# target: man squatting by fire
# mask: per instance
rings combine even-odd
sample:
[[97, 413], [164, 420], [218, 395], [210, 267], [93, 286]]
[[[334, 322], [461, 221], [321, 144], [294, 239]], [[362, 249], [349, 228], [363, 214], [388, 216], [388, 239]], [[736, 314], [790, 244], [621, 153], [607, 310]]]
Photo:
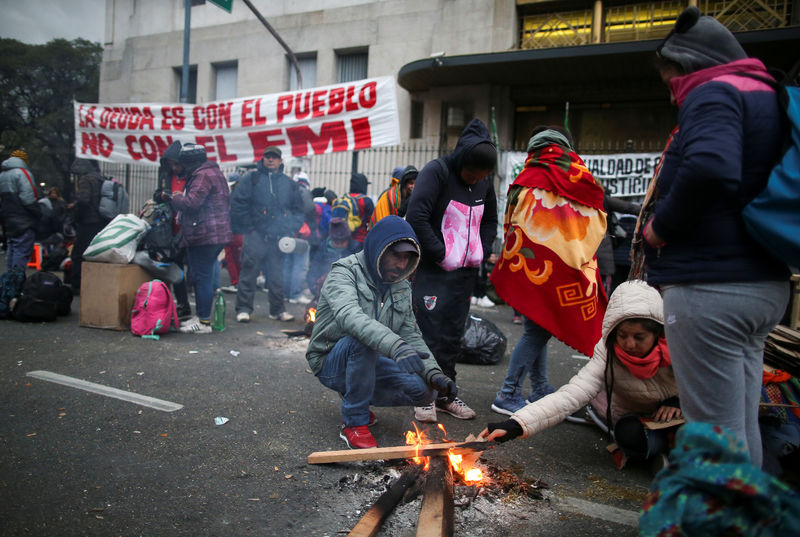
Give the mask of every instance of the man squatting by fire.
[[362, 251], [335, 262], [322, 288], [317, 308], [316, 319], [306, 355], [311, 369], [322, 384], [338, 392], [342, 397], [341, 411], [343, 424], [340, 436], [351, 448], [377, 447], [377, 443], [368, 428], [377, 421], [369, 406], [419, 406], [430, 404], [437, 392], [441, 396], [454, 396], [457, 391], [456, 384], [441, 371], [424, 341], [412, 310], [412, 290], [407, 278], [418, 266], [420, 255], [419, 242], [411, 226], [400, 217], [392, 215], [384, 218], [367, 234]]

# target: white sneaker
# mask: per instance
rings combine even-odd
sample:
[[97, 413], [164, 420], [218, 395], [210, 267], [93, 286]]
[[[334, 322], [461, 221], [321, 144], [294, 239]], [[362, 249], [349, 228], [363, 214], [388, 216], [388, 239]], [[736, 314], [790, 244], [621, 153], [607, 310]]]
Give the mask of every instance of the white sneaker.
[[202, 334], [208, 334], [212, 333], [212, 326], [209, 324], [200, 322], [199, 319], [194, 323], [180, 326], [179, 330], [181, 333]]
[[472, 296], [470, 300], [471, 305], [476, 305], [477, 303], [477, 297]]
[[230, 285], [228, 286], [224, 286], [220, 289], [224, 292], [232, 293], [236, 293], [238, 292], [238, 288], [234, 285]]
[[259, 275], [256, 280], [256, 286], [261, 287], [263, 287], [266, 281], [264, 277], [265, 276]]
[[294, 321], [294, 316], [285, 311], [284, 311], [277, 315], [275, 315], [269, 314], [269, 318], [273, 320], [278, 320], [284, 322]]
[[187, 319], [183, 321], [180, 322], [179, 325], [181, 327], [199, 323], [199, 317], [195, 316], [192, 316]]
[[461, 400], [457, 397], [452, 401], [445, 404], [437, 404], [438, 410], [449, 414], [459, 419], [472, 419], [476, 417], [476, 413]]
[[479, 307], [488, 308], [494, 307], [495, 303], [490, 299], [488, 297], [484, 296], [485, 297], [477, 298], [473, 304]]
[[306, 305], [310, 303], [311, 301], [312, 300], [304, 295], [300, 295], [300, 297], [295, 299], [289, 299], [288, 302], [292, 304], [299, 304]]
[[237, 322], [244, 323], [251, 321], [250, 320], [250, 314], [246, 312], [241, 312], [237, 313], [236, 318]]
[[420, 407], [414, 407], [416, 420], [425, 423], [433, 423], [437, 422], [436, 410], [435, 403], [430, 403], [432, 404]]

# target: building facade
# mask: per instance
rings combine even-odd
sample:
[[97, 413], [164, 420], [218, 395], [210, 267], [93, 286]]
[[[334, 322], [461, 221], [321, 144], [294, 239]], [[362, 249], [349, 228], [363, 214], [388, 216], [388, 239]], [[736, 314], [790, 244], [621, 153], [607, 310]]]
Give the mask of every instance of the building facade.
[[[655, 47], [671, 28], [678, 14], [691, 2], [732, 29], [750, 55], [762, 58], [768, 66], [787, 69], [800, 58], [800, 0], [673, 0], [663, 1], [605, 0], [251, 0], [253, 4], [294, 53], [304, 88], [387, 75], [397, 79], [401, 135], [404, 145], [450, 150], [464, 125], [474, 116], [495, 124], [502, 148], [523, 147], [531, 128], [538, 124], [569, 124], [581, 152], [659, 151], [675, 120], [675, 111], [652, 63]], [[285, 50], [243, 2], [234, 0], [231, 14], [203, 0], [195, 0], [191, 11], [189, 103], [281, 92], [299, 87], [296, 71]], [[101, 69], [100, 100], [105, 103], [152, 103], [180, 101], [185, 12], [183, 0], [107, 0], [106, 41]]]

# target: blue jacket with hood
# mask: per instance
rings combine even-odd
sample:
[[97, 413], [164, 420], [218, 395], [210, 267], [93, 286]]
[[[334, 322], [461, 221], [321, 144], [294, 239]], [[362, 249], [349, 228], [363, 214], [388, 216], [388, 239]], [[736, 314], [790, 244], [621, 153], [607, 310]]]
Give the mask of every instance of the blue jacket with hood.
[[276, 171], [271, 173], [264, 167], [263, 160], [257, 163], [257, 168], [239, 181], [230, 198], [231, 210], [230, 215], [233, 232], [239, 234], [246, 234], [253, 230], [270, 240], [277, 240], [284, 236], [293, 237], [300, 229], [304, 221], [304, 206], [298, 185], [283, 173], [283, 164]]
[[420, 239], [422, 254], [421, 268], [448, 271], [468, 267], [476, 267], [491, 254], [494, 240], [497, 235], [497, 204], [492, 177], [488, 177], [473, 185], [468, 185], [462, 181], [460, 175], [464, 157], [479, 143], [492, 143], [487, 126], [478, 119], [473, 119], [464, 129], [453, 152], [440, 159], [429, 162], [419, 173], [408, 206], [406, 218]]
[[380, 221], [367, 235], [362, 251], [334, 262], [322, 288], [317, 307], [316, 320], [306, 354], [312, 372], [317, 376], [321, 370], [325, 358], [339, 340], [346, 336], [351, 336], [383, 356], [390, 356], [401, 343], [405, 342], [418, 351], [429, 356], [423, 360], [425, 368], [422, 376], [427, 381], [434, 372], [441, 372], [424, 341], [413, 312], [411, 287], [406, 278], [417, 268], [419, 256], [411, 263], [399, 281], [388, 283], [383, 281], [379, 273], [380, 259], [391, 245], [399, 241], [410, 241], [419, 249], [417, 238], [410, 226], [402, 219], [396, 216], [388, 216]]

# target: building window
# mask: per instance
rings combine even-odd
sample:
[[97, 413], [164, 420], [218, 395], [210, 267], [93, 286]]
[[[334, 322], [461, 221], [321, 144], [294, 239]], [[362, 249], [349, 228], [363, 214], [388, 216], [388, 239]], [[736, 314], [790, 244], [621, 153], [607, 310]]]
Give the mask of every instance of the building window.
[[[185, 102], [193, 104], [197, 102], [197, 66], [195, 65], [189, 67], [189, 79], [188, 96]], [[174, 73], [176, 101], [181, 102], [182, 77], [182, 67], [175, 67], [173, 70]]]
[[237, 98], [237, 88], [238, 66], [237, 62], [229, 62], [222, 64], [215, 64], [213, 67], [215, 78], [215, 87], [214, 100], [225, 100]]
[[411, 104], [410, 133], [410, 138], [414, 139], [423, 137], [424, 102], [420, 101], [413, 101], [412, 99]]
[[341, 52], [337, 52], [337, 82], [340, 83], [359, 80], [367, 78], [368, 70], [368, 54], [365, 50], [358, 52], [351, 52], [345, 53]]
[[[316, 86], [317, 60], [316, 53], [302, 54], [296, 56], [301, 75], [303, 88], [312, 88]], [[289, 70], [289, 90], [292, 91], [302, 88], [299, 88], [295, 67], [287, 57], [287, 62]]]

